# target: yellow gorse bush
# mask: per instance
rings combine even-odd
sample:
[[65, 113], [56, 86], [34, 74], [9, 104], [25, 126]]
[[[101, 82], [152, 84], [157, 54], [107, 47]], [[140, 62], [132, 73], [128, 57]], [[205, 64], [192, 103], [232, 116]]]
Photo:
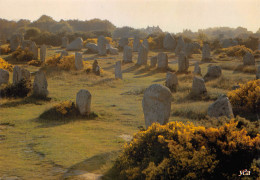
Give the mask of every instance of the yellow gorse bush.
[[239, 45], [230, 47], [226, 48], [223, 48], [219, 50], [219, 52], [223, 52], [227, 54], [227, 55], [232, 57], [236, 56], [239, 57], [243, 57], [246, 53], [247, 52], [253, 53], [253, 51], [251, 49], [247, 48], [243, 45]]
[[232, 105], [232, 107], [240, 111], [251, 112], [255, 113], [260, 111], [260, 80], [251, 80], [253, 81], [249, 81], [245, 84], [239, 84], [240, 88], [237, 89], [229, 92], [227, 94]]
[[56, 67], [60, 68], [58, 69], [66, 70], [70, 70], [75, 69], [75, 55], [63, 56], [61, 59], [59, 54], [58, 54], [56, 55], [55, 55], [47, 59], [45, 63], [47, 66]]
[[66, 115], [71, 111], [73, 110], [75, 105], [74, 104], [72, 101], [66, 101], [62, 102], [58, 104], [57, 103], [54, 107], [57, 113], [59, 113], [65, 116]]
[[0, 58], [0, 68], [3, 69], [7, 70], [11, 72], [13, 71], [13, 66], [4, 60], [5, 59]]
[[213, 177], [217, 179], [228, 179], [236, 177], [241, 169], [247, 168], [253, 171], [250, 173], [256, 178], [259, 174], [254, 160], [259, 149], [260, 143], [260, 134], [253, 138], [247, 135], [246, 129], [237, 130], [237, 122], [232, 120], [219, 128], [207, 128], [200, 126], [197, 127], [190, 123], [186, 125], [180, 122], [172, 122], [165, 125], [154, 124], [145, 131], [141, 131], [136, 134], [131, 142], [125, 145], [122, 153], [116, 161], [114, 168], [118, 170], [117, 175], [122, 179], [209, 179]]

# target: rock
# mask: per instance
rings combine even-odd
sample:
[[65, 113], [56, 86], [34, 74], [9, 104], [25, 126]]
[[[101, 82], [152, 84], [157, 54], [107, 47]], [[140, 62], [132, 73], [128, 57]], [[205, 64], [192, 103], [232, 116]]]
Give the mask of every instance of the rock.
[[76, 98], [76, 106], [78, 109], [81, 115], [89, 115], [91, 112], [91, 95], [89, 91], [84, 89], [82, 89], [77, 93]]
[[118, 49], [117, 48], [109, 47], [108, 50], [109, 54], [114, 55], [118, 55]]
[[115, 65], [115, 78], [118, 79], [122, 79], [121, 63], [121, 61], [117, 61]]
[[62, 43], [61, 48], [66, 48], [68, 46], [69, 42], [68, 38], [67, 37], [63, 37], [62, 39]]
[[15, 66], [13, 69], [13, 84], [17, 84], [18, 83], [23, 79], [27, 80], [25, 81], [30, 81], [30, 72], [27, 70], [18, 66]]
[[40, 49], [40, 60], [43, 62], [45, 62], [46, 54], [46, 49], [47, 49], [45, 45], [42, 45]]
[[170, 89], [162, 85], [158, 84], [153, 84], [145, 90], [142, 102], [143, 111], [145, 119], [145, 123], [146, 127], [147, 128], [156, 122], [162, 125], [168, 123], [170, 115], [171, 109], [171, 105], [172, 95]]
[[128, 45], [129, 41], [128, 42], [128, 38], [124, 37], [120, 39], [118, 45], [119, 48], [122, 49], [124, 48], [124, 46]]
[[182, 37], [183, 36], [179, 36], [177, 43], [177, 45], [175, 49], [175, 54], [178, 55], [179, 55], [180, 52], [181, 54], [182, 50], [184, 53], [185, 43]]
[[189, 43], [185, 43], [184, 50], [184, 54], [188, 57], [190, 57], [196, 50], [200, 49], [200, 45], [196, 42], [193, 42]]
[[147, 48], [148, 51], [149, 49], [149, 44], [147, 39], [144, 39], [142, 44]]
[[152, 58], [151, 56], [150, 62], [150, 66], [151, 68], [156, 67], [157, 63], [157, 56], [153, 56]]
[[186, 55], [182, 52], [179, 53], [178, 62], [178, 72], [188, 72], [189, 65], [189, 61]]
[[204, 80], [203, 78], [197, 77], [195, 76], [193, 79], [192, 87], [191, 91], [191, 95], [197, 97], [203, 95], [205, 95], [207, 92]]
[[38, 48], [35, 42], [32, 41], [30, 45], [30, 49], [29, 49], [33, 54], [33, 58], [34, 60], [38, 60]]
[[243, 58], [243, 63], [245, 66], [248, 65], [255, 65], [255, 61], [254, 57], [251, 53], [247, 52], [246, 53]]
[[141, 44], [139, 48], [138, 54], [137, 65], [146, 65], [147, 63], [148, 55], [148, 51], [146, 47], [142, 44]]
[[171, 72], [167, 72], [166, 79], [166, 87], [168, 87], [171, 91], [172, 92], [176, 92], [178, 84], [178, 79], [176, 74]]
[[98, 53], [99, 52], [98, 47], [95, 43], [88, 43], [87, 42], [86, 47], [88, 50], [88, 52], [93, 53]]
[[163, 43], [163, 47], [168, 50], [174, 50], [176, 48], [176, 44], [177, 44], [175, 39], [174, 38], [174, 37], [169, 33], [168, 32], [164, 38]]
[[83, 39], [80, 37], [77, 38], [69, 44], [67, 45], [66, 50], [69, 51], [80, 51], [83, 47]]
[[100, 66], [98, 65], [98, 61], [96, 60], [95, 59], [92, 65], [92, 70], [96, 75], [100, 75]]
[[209, 106], [208, 111], [208, 116], [212, 117], [216, 117], [217, 118], [223, 116], [227, 116], [229, 118], [234, 117], [232, 107], [227, 96], [223, 95], [221, 95], [214, 103]]
[[256, 79], [260, 79], [260, 64], [257, 68], [256, 77]]
[[201, 75], [201, 69], [199, 65], [199, 62], [196, 62], [194, 65], [194, 69], [193, 74], [197, 75]]
[[210, 52], [210, 48], [209, 44], [204, 44], [202, 50], [202, 61], [208, 61], [212, 60]]
[[132, 48], [129, 46], [124, 46], [123, 55], [123, 61], [124, 63], [128, 63], [132, 62]]
[[82, 53], [76, 52], [75, 55], [75, 66], [77, 70], [82, 70], [84, 66], [83, 65], [82, 57]]
[[105, 56], [107, 53], [106, 46], [108, 43], [107, 39], [103, 36], [99, 36], [98, 39], [98, 50], [100, 51], [97, 53], [101, 56]]
[[12, 36], [10, 40], [10, 47], [11, 51], [15, 51], [20, 45], [22, 41], [21, 36], [17, 34], [16, 34]]
[[67, 51], [65, 50], [64, 50], [61, 52], [60, 59], [65, 56], [68, 56], [69, 55]]
[[220, 66], [212, 66], [208, 67], [208, 69], [207, 73], [204, 77], [204, 80], [207, 81], [218, 78], [219, 77], [222, 75], [222, 71]]
[[0, 70], [0, 86], [3, 84], [8, 84], [9, 80], [9, 72], [7, 70], [1, 69]]
[[135, 35], [133, 42], [133, 50], [134, 52], [138, 52], [138, 51], [140, 44], [140, 39], [136, 36]]
[[157, 57], [158, 65], [158, 69], [161, 69], [166, 70], [168, 67], [168, 55], [165, 53], [161, 53], [163, 52], [159, 53]]
[[33, 95], [37, 97], [47, 97], [48, 93], [47, 86], [48, 88], [48, 85], [46, 77], [44, 73], [45, 72], [39, 71], [37, 72], [36, 72], [34, 81], [33, 86]]

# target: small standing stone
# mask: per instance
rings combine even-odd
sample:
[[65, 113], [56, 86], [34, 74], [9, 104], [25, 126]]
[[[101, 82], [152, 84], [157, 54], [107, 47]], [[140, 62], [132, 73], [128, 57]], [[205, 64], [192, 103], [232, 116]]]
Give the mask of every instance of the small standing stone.
[[171, 109], [171, 105], [172, 95], [170, 89], [162, 85], [158, 84], [154, 84], [150, 86], [145, 90], [142, 102], [143, 111], [145, 119], [145, 123], [146, 127], [147, 128], [156, 122], [162, 125], [168, 123], [170, 115]]
[[255, 61], [254, 57], [251, 53], [247, 52], [246, 53], [243, 58], [243, 63], [245, 66], [248, 65], [255, 65]]
[[9, 72], [7, 70], [1, 69], [0, 70], [0, 86], [3, 84], [8, 84], [9, 80]]
[[178, 64], [178, 72], [187, 72], [189, 67], [189, 61], [186, 55], [182, 52], [179, 53]]
[[195, 76], [193, 79], [192, 87], [191, 91], [191, 95], [197, 97], [203, 95], [205, 95], [207, 92], [204, 80], [203, 78], [197, 77]]
[[40, 49], [40, 58], [42, 62], [45, 62], [46, 56], [46, 46], [44, 45], [42, 45]]
[[66, 48], [68, 46], [69, 42], [68, 38], [67, 37], [63, 37], [62, 39], [62, 43], [61, 48]]
[[30, 49], [30, 50], [33, 54], [33, 59], [38, 60], [38, 48], [35, 42], [31, 42]]
[[179, 53], [183, 52], [185, 47], [185, 43], [182, 37], [183, 36], [179, 36], [176, 48], [175, 49], [175, 54], [178, 55], [179, 55]]
[[202, 61], [210, 61], [212, 59], [211, 56], [210, 52], [210, 48], [209, 44], [204, 44], [202, 50]]
[[120, 39], [118, 45], [121, 50], [125, 47], [123, 46], [127, 46], [129, 42], [128, 38], [126, 37], [124, 37]]
[[174, 37], [169, 33], [168, 32], [164, 38], [163, 43], [163, 47], [168, 50], [174, 50], [176, 48], [176, 44], [177, 44], [175, 39], [174, 38]]
[[89, 91], [84, 89], [82, 89], [77, 93], [76, 98], [76, 105], [81, 115], [89, 115], [91, 112], [91, 95]]
[[207, 73], [204, 77], [204, 80], [207, 81], [218, 78], [219, 77], [222, 75], [222, 71], [220, 66], [212, 66], [208, 67], [208, 69]]
[[138, 55], [137, 64], [140, 65], [147, 65], [148, 54], [148, 50], [142, 43], [139, 48]]
[[75, 66], [77, 70], [79, 70], [83, 69], [83, 68], [82, 53], [76, 52], [75, 55]]
[[133, 42], [133, 50], [134, 52], [138, 52], [138, 51], [140, 44], [140, 39], [136, 36], [135, 35]]
[[17, 84], [18, 83], [23, 79], [26, 81], [30, 81], [30, 72], [27, 70], [18, 66], [15, 66], [13, 69], [13, 84]]
[[129, 46], [124, 46], [123, 55], [123, 61], [124, 63], [128, 63], [132, 62], [132, 48]]
[[48, 85], [46, 77], [44, 73], [45, 72], [39, 71], [37, 73], [36, 71], [33, 87], [33, 95], [37, 97], [47, 97], [48, 93], [47, 86], [48, 88]]
[[201, 75], [201, 69], [199, 65], [199, 62], [196, 62], [194, 65], [194, 69], [193, 73], [196, 75]]
[[106, 46], [108, 42], [106, 38], [103, 36], [99, 36], [98, 39], [98, 47], [99, 53], [97, 53], [101, 56], [106, 56], [107, 53]]
[[96, 60], [95, 59], [92, 65], [92, 70], [96, 75], [100, 75], [100, 66], [98, 65], [98, 61]]
[[166, 79], [166, 87], [168, 87], [171, 91], [172, 92], [176, 92], [178, 84], [178, 79], [176, 74], [171, 72], [167, 72]]
[[214, 103], [209, 106], [208, 111], [208, 116], [212, 117], [216, 117], [217, 118], [223, 116], [227, 116], [229, 118], [234, 117], [232, 107], [230, 102], [227, 96], [225, 95], [221, 95]]
[[149, 44], [147, 39], [145, 39], [143, 40], [143, 44], [147, 49], [148, 51], [149, 49]]
[[161, 53], [163, 52], [159, 53], [157, 58], [158, 64], [158, 69], [161, 69], [166, 70], [168, 67], [168, 55], [165, 53]]
[[115, 78], [118, 79], [122, 79], [121, 63], [121, 61], [117, 61], [115, 65]]
[[157, 56], [153, 56], [152, 58], [151, 56], [150, 62], [150, 66], [151, 68], [156, 67], [157, 63]]

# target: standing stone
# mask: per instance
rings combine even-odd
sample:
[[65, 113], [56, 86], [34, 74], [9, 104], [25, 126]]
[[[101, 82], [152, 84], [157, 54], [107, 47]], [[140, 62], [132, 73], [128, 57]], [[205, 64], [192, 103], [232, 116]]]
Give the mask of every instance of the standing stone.
[[82, 53], [76, 52], [75, 55], [75, 66], [77, 70], [79, 70], [83, 69], [83, 68]]
[[243, 58], [243, 62], [244, 66], [249, 65], [255, 65], [255, 61], [254, 57], [251, 53], [247, 52], [246, 53]]
[[122, 79], [121, 63], [121, 61], [117, 61], [115, 65], [115, 78], [118, 79]]
[[127, 46], [129, 42], [128, 39], [129, 38], [124, 37], [120, 39], [118, 45], [121, 50], [125, 47], [123, 46]]
[[171, 91], [172, 92], [176, 92], [178, 84], [178, 79], [176, 74], [171, 72], [167, 72], [166, 79], [166, 87], [168, 87]]
[[66, 46], [66, 50], [69, 51], [80, 51], [83, 47], [83, 39], [80, 37], [76, 38], [76, 39]]
[[151, 56], [150, 62], [150, 66], [151, 68], [156, 67], [157, 63], [157, 56], [153, 56], [152, 58]]
[[168, 50], [174, 50], [176, 48], [176, 44], [177, 44], [175, 39], [174, 38], [174, 37], [169, 33], [168, 32], [164, 38], [163, 43], [163, 47]]
[[178, 72], [187, 72], [189, 67], [189, 61], [186, 55], [182, 52], [180, 52], [178, 59]]
[[117, 48], [113, 48], [111, 45], [107, 50], [108, 50], [109, 54], [114, 55], [118, 55], [118, 49]]
[[142, 44], [147, 48], [148, 51], [149, 49], [149, 44], [147, 39], [144, 39]]
[[207, 92], [204, 80], [203, 78], [197, 77], [195, 76], [193, 79], [192, 87], [191, 91], [191, 95], [197, 97], [203, 95], [205, 95]]
[[219, 77], [222, 75], [222, 71], [220, 66], [212, 66], [208, 67], [208, 69], [207, 73], [204, 77], [204, 80], [207, 81], [218, 78]]
[[256, 79], [260, 79], [260, 64], [257, 68], [256, 77]]
[[33, 86], [33, 95], [39, 97], [47, 97], [48, 93], [48, 90], [47, 89], [48, 85], [46, 77], [44, 73], [45, 72], [39, 71], [37, 72], [36, 72], [34, 81]]
[[95, 43], [88, 43], [86, 44], [86, 48], [87, 48], [89, 53], [98, 53], [99, 52], [98, 47]]
[[98, 61], [96, 60], [95, 59], [92, 65], [92, 70], [96, 75], [100, 75], [100, 66], [98, 65]]
[[60, 59], [65, 56], [68, 56], [69, 55], [67, 51], [65, 50], [64, 50], [61, 52]]
[[148, 51], [146, 47], [142, 44], [141, 44], [139, 48], [138, 54], [137, 65], [146, 65], [147, 63], [148, 55]]
[[212, 117], [216, 117], [217, 118], [223, 116], [227, 116], [229, 118], [234, 117], [232, 107], [228, 98], [226, 95], [221, 95], [214, 103], [209, 106], [208, 111], [208, 116]]
[[193, 74], [197, 75], [201, 75], [201, 69], [199, 65], [199, 62], [196, 62], [194, 65], [194, 69]]
[[9, 80], [9, 72], [7, 70], [1, 69], [0, 70], [0, 86], [3, 84], [8, 84]]
[[129, 46], [124, 46], [123, 55], [123, 62], [126, 63], [132, 62], [132, 48]]
[[42, 45], [40, 49], [40, 60], [43, 62], [45, 62], [46, 54], [46, 49], [47, 49], [45, 45]]
[[188, 57], [189, 57], [198, 49], [200, 49], [200, 45], [196, 42], [193, 42], [189, 43], [185, 43], [184, 50], [184, 54]]
[[212, 59], [211, 56], [210, 52], [210, 48], [209, 44], [204, 44], [202, 50], [202, 61], [210, 61]]
[[13, 35], [10, 40], [10, 47], [11, 51], [15, 51], [19, 46], [21, 42], [20, 36], [17, 34], [15, 35]]
[[61, 48], [66, 48], [68, 46], [69, 42], [68, 38], [67, 37], [63, 37], [62, 39], [62, 43]]
[[107, 53], [106, 47], [107, 43], [108, 43], [106, 38], [103, 36], [99, 36], [98, 39], [98, 47], [99, 53], [98, 54], [102, 56], [105, 56]]
[[147, 128], [156, 122], [162, 125], [168, 123], [170, 115], [172, 95], [170, 89], [162, 85], [158, 84], [153, 84], [145, 90], [142, 102], [143, 111], [145, 119], [145, 123], [146, 127]]
[[138, 51], [140, 44], [140, 39], [136, 36], [135, 35], [133, 42], [133, 50], [134, 52], [138, 52]]
[[27, 70], [18, 66], [15, 66], [13, 69], [13, 84], [17, 84], [18, 83], [23, 79], [27, 81], [30, 81], [30, 72]]
[[30, 49], [29, 49], [33, 54], [33, 58], [34, 60], [38, 60], [38, 48], [35, 42], [32, 41], [30, 45]]
[[166, 70], [168, 67], [168, 55], [165, 53], [161, 53], [163, 52], [159, 53], [157, 58], [158, 64], [158, 69], [161, 69]]
[[178, 55], [180, 54], [178, 53], [182, 53], [180, 52], [184, 51], [185, 45], [185, 43], [182, 37], [183, 36], [179, 36], [176, 48], [175, 49], [175, 54]]
[[91, 95], [89, 91], [84, 89], [82, 89], [77, 93], [76, 98], [76, 106], [78, 109], [81, 115], [89, 115], [91, 112]]

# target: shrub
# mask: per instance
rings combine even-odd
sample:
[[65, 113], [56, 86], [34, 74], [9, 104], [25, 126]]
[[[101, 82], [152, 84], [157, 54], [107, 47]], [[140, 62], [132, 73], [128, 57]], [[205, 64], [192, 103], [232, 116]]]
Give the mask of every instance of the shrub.
[[227, 94], [234, 110], [234, 111], [248, 113], [255, 113], [259, 112], [260, 104], [260, 80], [253, 80], [251, 81], [250, 81], [245, 84], [239, 84], [240, 88], [237, 89], [229, 92]]
[[31, 82], [29, 81], [27, 81], [23, 79], [19, 83], [15, 84], [9, 84], [3, 87], [0, 91], [0, 96], [3, 97], [10, 98], [25, 97], [30, 93], [32, 89], [31, 84]]
[[13, 71], [13, 66], [4, 60], [5, 59], [0, 58], [0, 68], [3, 69], [7, 70], [11, 72]]
[[93, 43], [97, 44], [97, 38], [88, 38], [85, 42], [84, 40], [84, 45], [86, 45], [88, 43]]
[[62, 70], [68, 70], [66, 71], [70, 70], [75, 69], [75, 57], [74, 55], [64, 56], [61, 58], [60, 59], [60, 55], [55, 55], [47, 59], [45, 63], [47, 66], [56, 67]]
[[25, 48], [25, 50], [23, 50], [20, 48], [17, 49], [17, 50], [12, 53], [12, 57], [16, 59], [18, 61], [29, 61], [33, 60], [33, 53], [31, 51], [30, 52], [28, 48]]
[[223, 53], [223, 52], [227, 54], [227, 56], [228, 56], [235, 57], [233, 56], [239, 57], [243, 57], [246, 53], [247, 52], [253, 53], [253, 51], [251, 49], [247, 48], [243, 45], [236, 45], [238, 46], [234, 46], [226, 48], [219, 49], [215, 51], [215, 54]]
[[238, 177], [240, 170], [246, 169], [250, 169], [251, 173], [251, 178], [255, 178], [259, 176], [260, 171], [256, 164], [255, 159], [259, 150], [260, 142], [260, 135], [258, 134], [255, 138], [251, 138], [244, 129], [240, 130], [237, 127], [237, 122], [232, 121], [218, 128], [207, 128], [200, 126], [197, 127], [190, 123], [186, 125], [180, 122], [172, 122], [165, 125], [154, 124], [145, 131], [141, 131], [136, 134], [131, 142], [125, 145], [122, 153], [118, 158], [109, 174], [120, 179], [233, 179]]
[[58, 64], [60, 60], [60, 56], [61, 55], [57, 54], [51, 57], [47, 58], [45, 63], [47, 66], [56, 67], [57, 67]]
[[30, 61], [26, 64], [38, 67], [41, 66], [42, 62], [39, 60], [32, 60]]
[[5, 54], [9, 54], [11, 51], [10, 46], [0, 46], [0, 54], [3, 54], [1, 55]]

